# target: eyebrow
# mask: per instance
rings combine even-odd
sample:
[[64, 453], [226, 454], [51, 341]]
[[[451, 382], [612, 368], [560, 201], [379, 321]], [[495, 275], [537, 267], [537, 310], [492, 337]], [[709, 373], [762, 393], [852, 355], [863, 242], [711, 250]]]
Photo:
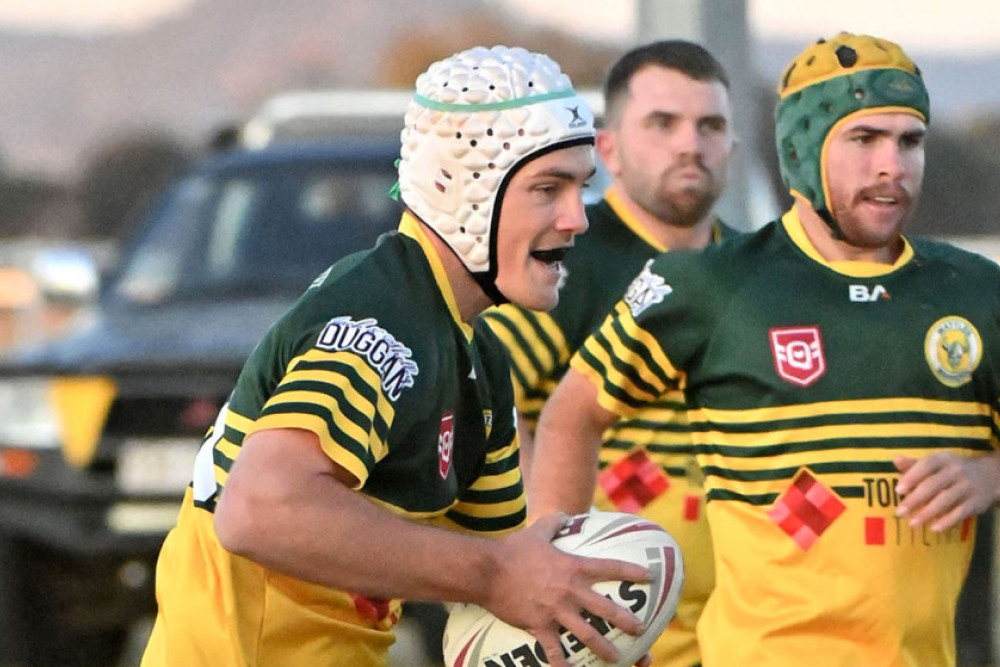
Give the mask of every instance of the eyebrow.
[[[577, 179], [577, 173], [563, 169], [553, 167], [542, 171], [531, 174], [531, 178], [556, 178], [562, 180], [567, 180], [571, 181]], [[593, 177], [597, 171], [596, 167], [593, 167], [584, 180], [587, 180]]]
[[[894, 131], [882, 128], [862, 124], [848, 129], [845, 134], [861, 133], [878, 136], [888, 136], [894, 134]], [[914, 128], [900, 132], [900, 136], [911, 137], [921, 137], [926, 135], [926, 128]]]

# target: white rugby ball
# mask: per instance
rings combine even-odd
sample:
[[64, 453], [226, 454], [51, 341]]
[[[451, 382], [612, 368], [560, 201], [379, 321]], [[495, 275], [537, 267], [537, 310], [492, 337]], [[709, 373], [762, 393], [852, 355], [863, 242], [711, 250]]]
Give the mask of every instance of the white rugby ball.
[[[659, 525], [633, 514], [610, 512], [594, 512], [573, 516], [553, 540], [553, 545], [574, 555], [630, 561], [648, 567], [653, 581], [639, 584], [623, 581], [598, 582], [592, 588], [632, 611], [645, 625], [646, 631], [642, 636], [632, 636], [598, 618], [588, 618], [588, 622], [616, 646], [619, 652], [618, 663], [607, 663], [597, 656], [571, 633], [564, 630], [560, 637], [566, 659], [572, 667], [630, 667], [646, 653], [675, 614], [683, 582], [683, 563], [680, 549], [672, 536]], [[505, 667], [549, 664], [537, 640], [528, 632], [505, 623], [481, 607], [471, 604], [456, 604], [451, 608], [444, 633], [443, 643], [445, 662], [448, 667]]]

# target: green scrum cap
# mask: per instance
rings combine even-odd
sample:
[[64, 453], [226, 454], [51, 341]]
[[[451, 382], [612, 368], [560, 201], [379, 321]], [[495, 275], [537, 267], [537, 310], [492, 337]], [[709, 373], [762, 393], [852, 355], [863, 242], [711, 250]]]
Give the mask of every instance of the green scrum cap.
[[803, 51], [783, 72], [778, 86], [779, 102], [776, 111], [776, 140], [781, 175], [790, 192], [807, 200], [836, 232], [837, 228], [828, 209], [825, 163], [826, 145], [832, 129], [838, 122], [859, 111], [912, 113], [926, 123], [929, 119], [929, 96], [918, 68], [896, 43], [869, 36], [842, 32], [827, 40], [821, 39]]

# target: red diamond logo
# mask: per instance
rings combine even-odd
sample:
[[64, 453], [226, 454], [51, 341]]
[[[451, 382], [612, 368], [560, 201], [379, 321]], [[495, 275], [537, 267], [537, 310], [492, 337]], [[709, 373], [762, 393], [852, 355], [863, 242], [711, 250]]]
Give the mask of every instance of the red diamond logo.
[[806, 469], [802, 469], [795, 477], [790, 486], [777, 500], [772, 508], [768, 512], [768, 516], [804, 550], [808, 550], [813, 544], [840, 515], [847, 508], [836, 494], [820, 482]]
[[622, 511], [636, 513], [669, 488], [670, 481], [660, 466], [653, 461], [645, 449], [637, 448], [619, 461], [601, 471], [598, 477], [598, 483], [616, 507]]

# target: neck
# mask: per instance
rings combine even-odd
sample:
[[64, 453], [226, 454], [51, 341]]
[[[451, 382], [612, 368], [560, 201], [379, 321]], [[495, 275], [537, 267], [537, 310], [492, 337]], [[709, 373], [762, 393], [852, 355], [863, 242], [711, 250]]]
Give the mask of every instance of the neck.
[[899, 258], [903, 248], [902, 239], [897, 237], [894, 242], [878, 247], [862, 247], [853, 245], [847, 241], [835, 238], [831, 229], [808, 202], [796, 196], [794, 205], [804, 231], [810, 242], [821, 257], [828, 262], [847, 261], [863, 261], [891, 265]]
[[449, 246], [430, 229], [426, 229], [428, 237], [439, 257], [452, 290], [461, 320], [465, 323], [471, 325], [477, 316], [487, 308], [491, 306], [492, 302]]

